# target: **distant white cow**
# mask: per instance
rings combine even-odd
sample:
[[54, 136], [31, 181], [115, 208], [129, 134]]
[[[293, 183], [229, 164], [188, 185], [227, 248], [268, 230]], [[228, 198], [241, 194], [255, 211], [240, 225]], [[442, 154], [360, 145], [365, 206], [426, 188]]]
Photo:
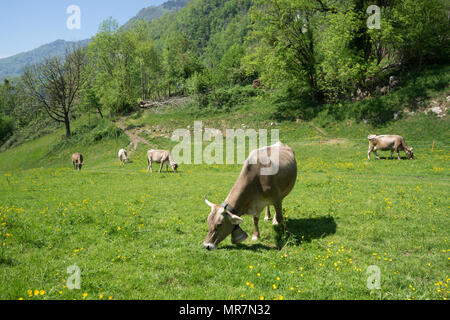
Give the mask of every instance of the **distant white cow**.
[[148, 167], [147, 171], [153, 172], [152, 169], [152, 164], [153, 162], [160, 163], [160, 167], [159, 172], [160, 172], [160, 174], [165, 163], [166, 165], [166, 169], [168, 173], [168, 169], [169, 165], [171, 166], [175, 173], [176, 172], [177, 172], [178, 165], [174, 160], [170, 152], [165, 150], [154, 150], [150, 149], [147, 153], [148, 161]]
[[118, 155], [120, 162], [121, 165], [126, 165], [124, 164], [130, 162], [127, 155], [127, 151], [125, 149], [121, 149], [120, 151], [119, 149]]

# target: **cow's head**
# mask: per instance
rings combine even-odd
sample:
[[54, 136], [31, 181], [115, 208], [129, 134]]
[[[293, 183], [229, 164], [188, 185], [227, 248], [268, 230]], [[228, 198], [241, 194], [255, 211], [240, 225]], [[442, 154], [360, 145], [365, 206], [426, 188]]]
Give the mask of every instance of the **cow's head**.
[[405, 151], [407, 155], [410, 159], [414, 159], [413, 147], [409, 148], [408, 147]]
[[220, 205], [214, 204], [207, 200], [205, 194], [205, 202], [211, 209], [210, 213], [207, 220], [209, 229], [204, 245], [205, 249], [210, 250], [216, 249], [219, 243], [225, 239], [229, 234], [233, 233], [232, 237], [233, 243], [237, 243], [243, 241], [248, 236], [238, 226], [243, 220], [238, 216], [233, 214]]
[[177, 173], [178, 164], [176, 163], [172, 163], [171, 166], [175, 173], [176, 172]]

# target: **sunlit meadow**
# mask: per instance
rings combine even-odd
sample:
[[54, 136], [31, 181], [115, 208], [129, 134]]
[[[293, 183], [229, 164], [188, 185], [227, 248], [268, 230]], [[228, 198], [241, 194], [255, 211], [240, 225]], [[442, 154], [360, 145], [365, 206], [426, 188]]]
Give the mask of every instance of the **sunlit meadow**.
[[[26, 154], [27, 147], [1, 154], [0, 193], [0, 299], [237, 299], [448, 299], [450, 266], [449, 225], [450, 149], [437, 146], [431, 152], [431, 144], [415, 147], [416, 160], [367, 160], [367, 128], [342, 126], [326, 129], [330, 132], [321, 145], [317, 133], [311, 125], [283, 124], [279, 126], [281, 140], [295, 148], [299, 171], [296, 186], [284, 202], [284, 212], [288, 233], [280, 239], [269, 222], [260, 221], [261, 239], [255, 242], [249, 240], [235, 247], [228, 238], [212, 253], [202, 247], [207, 231], [206, 219], [210, 209], [202, 201], [206, 192], [210, 200], [219, 204], [224, 200], [240, 172], [240, 165], [181, 165], [179, 174], [146, 173], [145, 148], [142, 144], [131, 157], [133, 162], [121, 168], [115, 154], [127, 143], [126, 139], [113, 140], [84, 148], [86, 167], [79, 173], [71, 168], [69, 149], [58, 155], [48, 156], [48, 165], [40, 159], [36, 165], [20, 166], [24, 158], [33, 156], [37, 151]], [[406, 140], [430, 140], [416, 131], [416, 123], [403, 122], [398, 131], [406, 132]], [[69, 267], [74, 265], [81, 269], [81, 289], [68, 289]], [[380, 289], [368, 289], [368, 266], [377, 266], [380, 271]], [[243, 229], [251, 234], [253, 227], [251, 217], [244, 217]], [[40, 150], [38, 141], [28, 146], [30, 150]], [[15, 168], [10, 159], [18, 159]]]

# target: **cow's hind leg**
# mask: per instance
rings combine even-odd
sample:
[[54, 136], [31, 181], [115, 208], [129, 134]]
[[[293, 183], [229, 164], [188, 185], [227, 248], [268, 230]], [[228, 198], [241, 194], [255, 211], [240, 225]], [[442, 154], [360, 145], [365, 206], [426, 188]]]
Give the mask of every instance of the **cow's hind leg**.
[[264, 221], [269, 221], [270, 219], [270, 205], [267, 205], [265, 215]]
[[274, 205], [276, 213], [274, 216], [273, 221], [273, 225], [283, 224], [284, 223], [284, 219], [282, 213], [282, 207], [281, 203], [275, 203]]
[[278, 231], [276, 232], [280, 232], [281, 230], [281, 234], [284, 234], [286, 229], [286, 228], [282, 212], [282, 206], [281, 201], [279, 202], [274, 204], [275, 209], [276, 213], [273, 220], [273, 224], [276, 228], [274, 229]]
[[258, 225], [259, 221], [259, 214], [255, 214], [253, 217], [254, 226], [254, 230], [252, 238], [253, 242], [254, 241], [258, 240], [260, 237], [260, 233]]

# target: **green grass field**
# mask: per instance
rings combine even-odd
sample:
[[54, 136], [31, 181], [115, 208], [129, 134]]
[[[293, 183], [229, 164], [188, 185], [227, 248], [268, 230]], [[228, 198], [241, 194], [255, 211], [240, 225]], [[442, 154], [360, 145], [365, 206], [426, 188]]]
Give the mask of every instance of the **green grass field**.
[[[181, 165], [179, 174], [150, 174], [146, 173], [145, 148], [142, 144], [132, 157], [133, 162], [124, 167], [118, 166], [117, 151], [129, 143], [126, 137], [101, 141], [92, 145], [68, 148], [53, 154], [49, 146], [62, 135], [58, 132], [0, 154], [0, 299], [301, 299], [448, 299], [450, 262], [449, 230], [450, 144], [448, 121], [426, 116], [415, 116], [376, 129], [364, 124], [340, 123], [317, 129], [313, 124], [284, 122], [279, 125], [280, 140], [295, 148], [299, 171], [296, 186], [283, 203], [288, 234], [279, 240], [270, 222], [260, 221], [261, 239], [254, 243], [250, 239], [235, 247], [228, 237], [215, 252], [207, 252], [202, 245], [207, 233], [206, 219], [210, 209], [203, 203], [203, 195], [207, 192], [210, 201], [222, 203], [240, 172], [241, 165]], [[416, 160], [367, 160], [368, 133], [395, 133], [404, 135], [408, 144], [414, 146]], [[233, 128], [245, 123], [251, 128], [266, 127], [270, 122], [264, 112], [254, 114], [249, 107], [238, 114], [199, 117], [209, 127], [229, 126]], [[129, 125], [163, 125], [168, 131], [194, 123], [179, 110], [159, 113], [148, 112], [136, 119], [129, 119]], [[68, 268], [75, 265], [81, 269], [81, 289], [67, 289]], [[86, 166], [81, 172], [74, 172], [69, 157], [75, 150], [84, 153]], [[367, 282], [372, 275], [370, 265], [380, 269], [380, 289], [368, 289]], [[164, 147], [171, 147], [174, 143], [164, 137], [150, 141]], [[250, 235], [253, 229], [251, 216], [246, 216], [242, 226]]]

